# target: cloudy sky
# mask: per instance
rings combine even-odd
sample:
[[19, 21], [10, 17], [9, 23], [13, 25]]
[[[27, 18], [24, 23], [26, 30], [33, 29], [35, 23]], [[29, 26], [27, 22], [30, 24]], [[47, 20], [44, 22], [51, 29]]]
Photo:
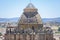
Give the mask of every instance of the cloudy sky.
[[[23, 10], [30, 2], [30, 0], [0, 0], [0, 18], [7, 18], [20, 17], [22, 15], [23, 11]], [[60, 0], [31, 0], [31, 3], [37, 8], [39, 13], [42, 18], [51, 18], [60, 17]]]

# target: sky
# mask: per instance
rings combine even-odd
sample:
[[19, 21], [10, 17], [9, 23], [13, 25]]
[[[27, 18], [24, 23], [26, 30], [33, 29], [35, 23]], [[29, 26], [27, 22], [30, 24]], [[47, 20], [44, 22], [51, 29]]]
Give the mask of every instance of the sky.
[[[30, 0], [0, 0], [0, 18], [7, 18], [20, 17], [22, 15], [23, 11], [23, 10], [30, 2]], [[53, 18], [60, 17], [60, 0], [31, 0], [31, 3], [37, 8], [39, 13], [42, 18]]]

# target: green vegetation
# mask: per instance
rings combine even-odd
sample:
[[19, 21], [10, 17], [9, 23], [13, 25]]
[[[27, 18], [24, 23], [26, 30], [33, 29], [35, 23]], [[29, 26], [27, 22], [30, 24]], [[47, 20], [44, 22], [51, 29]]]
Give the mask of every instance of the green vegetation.
[[60, 31], [60, 27], [59, 26], [58, 31]]
[[56, 34], [60, 34], [60, 30], [59, 32], [55, 32]]
[[0, 36], [2, 36], [2, 33], [0, 33]]

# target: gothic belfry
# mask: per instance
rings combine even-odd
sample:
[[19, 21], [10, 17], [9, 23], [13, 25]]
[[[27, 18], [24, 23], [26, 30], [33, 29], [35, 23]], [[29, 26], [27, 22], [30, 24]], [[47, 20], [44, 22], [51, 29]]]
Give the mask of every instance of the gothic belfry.
[[25, 8], [23, 13], [20, 18], [18, 22], [18, 26], [17, 27], [13, 27], [11, 26], [7, 27], [6, 30], [5, 39], [3, 40], [54, 40], [53, 35], [53, 33], [51, 29], [52, 28], [46, 27], [44, 29], [43, 24], [41, 18], [38, 12], [38, 9], [36, 8], [35, 7], [32, 3], [29, 3], [27, 7]]

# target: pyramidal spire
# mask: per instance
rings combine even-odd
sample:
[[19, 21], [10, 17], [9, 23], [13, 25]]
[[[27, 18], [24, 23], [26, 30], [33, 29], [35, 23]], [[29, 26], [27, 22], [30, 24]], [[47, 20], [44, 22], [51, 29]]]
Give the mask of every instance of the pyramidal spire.
[[35, 6], [31, 3], [29, 3], [26, 8], [35, 8]]
[[[36, 9], [35, 6], [30, 2], [26, 7], [25, 9], [24, 7], [24, 12], [32, 12], [35, 11], [33, 12], [37, 11], [37, 7]], [[31, 1], [32, 0], [30, 0], [30, 1]]]

